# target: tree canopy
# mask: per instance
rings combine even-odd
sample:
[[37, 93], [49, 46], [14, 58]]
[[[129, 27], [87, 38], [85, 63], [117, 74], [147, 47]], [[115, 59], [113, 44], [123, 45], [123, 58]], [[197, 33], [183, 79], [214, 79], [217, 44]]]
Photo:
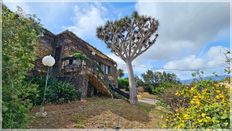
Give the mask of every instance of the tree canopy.
[[111, 48], [114, 53], [125, 61], [129, 60], [133, 60], [138, 56], [144, 52], [151, 46], [154, 44], [158, 35], [156, 32], [160, 23], [154, 18], [149, 17], [142, 15], [141, 16], [136, 12], [134, 12], [131, 16], [127, 16], [119, 20], [115, 21], [107, 21], [107, 23], [103, 26], [98, 27], [97, 30], [97, 36], [105, 42], [109, 48]]

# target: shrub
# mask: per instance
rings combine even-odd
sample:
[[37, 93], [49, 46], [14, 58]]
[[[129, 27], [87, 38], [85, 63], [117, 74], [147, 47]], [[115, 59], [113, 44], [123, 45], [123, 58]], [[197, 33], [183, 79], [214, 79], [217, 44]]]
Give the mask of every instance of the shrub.
[[162, 93], [165, 89], [174, 86], [172, 85], [180, 84], [180, 83], [177, 77], [174, 73], [159, 72], [154, 72], [151, 70], [147, 70], [146, 72], [142, 74], [142, 80], [138, 78], [136, 79], [137, 85], [142, 86], [144, 87], [145, 91], [150, 93], [151, 94], [158, 94]]
[[129, 90], [129, 85], [128, 78], [118, 78], [117, 82], [118, 80], [118, 86], [120, 89], [124, 89]]
[[[53, 103], [57, 104], [66, 102], [70, 101], [79, 100], [80, 98], [80, 92], [72, 85], [66, 82], [60, 81], [54, 78], [49, 78], [48, 80], [48, 84], [46, 92], [46, 97], [45, 95], [46, 101], [46, 103]], [[33, 103], [36, 104], [41, 104], [43, 99], [45, 82], [45, 77], [38, 77], [30, 78], [28, 76], [27, 81], [34, 83], [38, 85], [38, 90], [39, 94], [37, 98], [32, 98]]]
[[137, 91], [142, 93], [143, 91], [144, 93], [144, 87], [140, 86], [138, 88], [137, 86]]
[[160, 94], [164, 92], [166, 90], [170, 88], [178, 88], [178, 87], [183, 85], [176, 83], [164, 82], [166, 83], [161, 83], [156, 85], [151, 88], [151, 93], [154, 94]]
[[186, 101], [188, 104], [177, 109], [174, 114], [170, 114], [167, 118], [167, 122], [166, 126], [169, 128], [183, 128], [187, 129], [200, 128], [229, 128], [230, 126], [230, 121], [229, 116], [230, 112], [229, 91], [229, 87], [225, 87], [223, 84], [219, 84], [215, 82], [203, 80], [201, 82], [195, 83], [195, 84], [191, 86], [178, 91], [176, 93], [177, 96], [182, 96]]
[[179, 108], [187, 104], [184, 100], [182, 96], [178, 96], [176, 95], [176, 91], [184, 87], [181, 85], [177, 86], [176, 84], [176, 86], [171, 88], [166, 89], [161, 93], [157, 95], [160, 97], [158, 97], [162, 103], [164, 103], [168, 106], [169, 106], [172, 111], [174, 111]]
[[26, 126], [28, 120], [28, 116], [27, 114], [32, 105], [29, 98], [36, 90], [36, 85], [29, 84], [23, 84], [22, 82], [25, 77], [26, 73], [33, 68], [33, 64], [31, 62], [35, 60], [35, 45], [37, 40], [38, 40], [41, 28], [38, 22], [36, 21], [34, 16], [24, 15], [21, 9], [17, 10], [18, 14], [11, 12], [7, 7], [3, 5], [2, 10], [2, 68], [2, 113], [2, 119], [3, 117], [2, 126], [4, 128], [22, 128]]

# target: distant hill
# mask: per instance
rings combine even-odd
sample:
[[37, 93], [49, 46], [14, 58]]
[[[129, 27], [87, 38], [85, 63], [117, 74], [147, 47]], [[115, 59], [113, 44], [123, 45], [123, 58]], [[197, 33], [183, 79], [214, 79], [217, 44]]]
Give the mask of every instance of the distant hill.
[[[223, 79], [227, 77], [229, 77], [229, 75], [224, 75], [222, 76], [209, 76], [202, 78], [205, 80], [211, 79], [215, 81], [218, 81]], [[189, 79], [187, 80], [181, 80], [181, 83], [186, 84], [192, 83], [191, 82], [195, 79]]]

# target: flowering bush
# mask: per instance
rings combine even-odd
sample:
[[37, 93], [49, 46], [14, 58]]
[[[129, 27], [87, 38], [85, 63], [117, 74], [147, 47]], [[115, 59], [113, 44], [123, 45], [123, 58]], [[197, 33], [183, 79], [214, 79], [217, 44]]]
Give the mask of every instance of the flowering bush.
[[166, 127], [169, 128], [175, 128], [179, 129], [183, 128], [185, 129], [208, 128], [214, 129], [217, 128], [229, 128], [230, 126], [230, 120], [229, 115], [230, 111], [229, 90], [229, 88], [222, 84], [210, 81], [202, 80], [202, 81], [194, 84], [190, 87], [184, 88], [183, 89], [176, 92], [176, 96], [183, 97], [184, 99], [188, 104], [177, 109], [176, 110], [173, 114], [169, 114], [166, 119]]

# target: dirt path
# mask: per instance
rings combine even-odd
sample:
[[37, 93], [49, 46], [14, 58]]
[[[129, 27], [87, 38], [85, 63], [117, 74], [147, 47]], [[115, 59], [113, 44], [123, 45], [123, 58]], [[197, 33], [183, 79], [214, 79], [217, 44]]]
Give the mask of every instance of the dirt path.
[[164, 113], [161, 109], [156, 108], [156, 106], [149, 104], [144, 103], [140, 103], [137, 105], [131, 105], [126, 101], [118, 99], [91, 98], [84, 102], [77, 101], [70, 104], [54, 105], [46, 105], [45, 109], [47, 113], [47, 117], [43, 118], [35, 117], [35, 113], [39, 111], [39, 107], [34, 107], [31, 113], [32, 117], [32, 122], [28, 128], [37, 128], [35, 129], [42, 128], [117, 128], [115, 127], [124, 128], [161, 128], [163, 120], [162, 120]]

